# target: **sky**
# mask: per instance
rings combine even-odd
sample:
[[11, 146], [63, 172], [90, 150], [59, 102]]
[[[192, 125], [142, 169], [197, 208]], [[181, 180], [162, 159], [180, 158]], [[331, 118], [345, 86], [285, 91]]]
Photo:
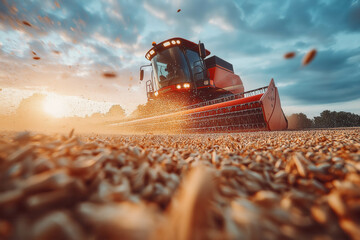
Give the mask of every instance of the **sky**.
[[[114, 104], [120, 104], [129, 115], [138, 105], [146, 102], [145, 82], [139, 81], [139, 67], [148, 63], [144, 56], [151, 47], [153, 41], [158, 42], [174, 37], [182, 37], [197, 43], [200, 39], [212, 54], [220, 57], [233, 64], [235, 73], [239, 75], [243, 81], [246, 91], [268, 85], [273, 77], [278, 88], [285, 115], [302, 112], [313, 118], [324, 110], [346, 111], [360, 114], [360, 0], [354, 0], [225, 0], [221, 1], [217, 0], [89, 0], [85, 1], [65, 0], [0, 0], [0, 114], [9, 113], [15, 110], [21, 99], [39, 92], [62, 98], [68, 105], [66, 114], [83, 116], [95, 112], [105, 112]], [[307, 66], [301, 66], [302, 57], [312, 49], [318, 50], [315, 59]], [[285, 59], [283, 54], [294, 51], [297, 55], [291, 59]], [[117, 73], [115, 78], [106, 78], [102, 75], [106, 72]], [[149, 71], [145, 77], [149, 79]]]

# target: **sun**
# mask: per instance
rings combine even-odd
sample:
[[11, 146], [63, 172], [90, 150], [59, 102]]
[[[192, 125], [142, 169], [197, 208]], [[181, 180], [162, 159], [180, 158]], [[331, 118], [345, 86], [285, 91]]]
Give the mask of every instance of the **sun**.
[[55, 118], [60, 118], [65, 116], [66, 112], [66, 104], [63, 98], [60, 96], [52, 94], [48, 94], [44, 100], [43, 108], [45, 113]]

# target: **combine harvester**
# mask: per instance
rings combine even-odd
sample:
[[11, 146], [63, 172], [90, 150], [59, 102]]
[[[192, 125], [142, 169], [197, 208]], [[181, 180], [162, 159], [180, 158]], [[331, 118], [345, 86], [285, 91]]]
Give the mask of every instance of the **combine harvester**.
[[[239, 76], [234, 73], [232, 64], [216, 56], [208, 57], [211, 53], [206, 50], [203, 43], [197, 44], [182, 38], [172, 38], [158, 44], [154, 42], [152, 48], [144, 55], [151, 64], [140, 67], [140, 80], [144, 80], [144, 67], [152, 67], [151, 79], [145, 82], [149, 104], [166, 107], [166, 112], [154, 107], [152, 116], [117, 123], [112, 125], [120, 126], [124, 129], [145, 132], [168, 130], [182, 132], [225, 132], [248, 131], [281, 130], [287, 129], [287, 120], [282, 110], [279, 95], [273, 79], [268, 86], [249, 91], [244, 91], [243, 83]], [[169, 107], [174, 105], [178, 107]]]

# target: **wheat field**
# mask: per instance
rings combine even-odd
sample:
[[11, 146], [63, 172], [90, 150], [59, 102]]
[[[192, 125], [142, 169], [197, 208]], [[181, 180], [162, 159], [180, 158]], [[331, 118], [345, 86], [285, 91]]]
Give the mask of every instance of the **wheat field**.
[[0, 239], [218, 239], [360, 239], [360, 127], [347, 129], [237, 133], [229, 134], [147, 135], [79, 135], [72, 131], [67, 135], [24, 132], [0, 132]]

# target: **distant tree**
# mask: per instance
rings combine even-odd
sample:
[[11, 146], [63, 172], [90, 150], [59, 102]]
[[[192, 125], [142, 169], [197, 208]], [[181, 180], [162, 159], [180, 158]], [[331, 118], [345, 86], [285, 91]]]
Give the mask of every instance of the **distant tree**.
[[291, 129], [301, 129], [308, 128], [312, 127], [313, 123], [305, 114], [301, 113], [297, 113], [295, 114], [290, 115], [292, 116], [287, 117], [288, 121], [288, 128]]
[[326, 110], [322, 112], [321, 111], [320, 116], [316, 117], [314, 117], [314, 125], [315, 127], [319, 127], [326, 128], [333, 127], [335, 126], [334, 119], [335, 115], [330, 111], [328, 110]]
[[135, 118], [139, 118], [143, 117], [156, 115], [163, 114], [175, 111], [177, 111], [182, 108], [186, 106], [186, 104], [183, 99], [171, 98], [164, 99], [149, 100], [147, 103], [136, 106], [138, 107], [131, 113], [130, 117]]
[[117, 117], [115, 118], [124, 118], [126, 116], [125, 111], [120, 105], [113, 105], [105, 115], [105, 117], [113, 118]]
[[44, 104], [46, 99], [46, 95], [36, 93], [31, 96], [23, 99], [22, 99], [19, 105], [14, 114], [8, 117], [10, 118], [12, 123], [11, 125], [15, 128], [20, 129], [28, 129], [26, 130], [43, 128], [50, 119], [49, 115], [44, 111]]
[[356, 114], [351, 113], [342, 111], [340, 112], [325, 110], [325, 111], [321, 112], [320, 116], [314, 118], [314, 126], [318, 128], [326, 128], [343, 127], [347, 127], [360, 126], [360, 116]]
[[130, 116], [136, 118], [148, 116], [156, 115], [164, 112], [169, 109], [165, 103], [164, 102], [152, 100], [153, 101], [148, 101], [147, 103], [138, 105], [134, 112], [132, 112]]
[[135, 118], [147, 116], [152, 115], [153, 111], [153, 105], [154, 105], [152, 101], [148, 101], [147, 103], [138, 105], [136, 109], [132, 112], [130, 116]]
[[22, 100], [19, 105], [16, 111], [16, 116], [23, 121], [31, 119], [37, 119], [46, 117], [46, 115], [44, 111], [44, 107], [45, 95], [37, 93], [36, 93], [31, 96]]
[[98, 119], [99, 118], [103, 118], [104, 116], [104, 114], [97, 112], [93, 113], [90, 117], [91, 118]]

